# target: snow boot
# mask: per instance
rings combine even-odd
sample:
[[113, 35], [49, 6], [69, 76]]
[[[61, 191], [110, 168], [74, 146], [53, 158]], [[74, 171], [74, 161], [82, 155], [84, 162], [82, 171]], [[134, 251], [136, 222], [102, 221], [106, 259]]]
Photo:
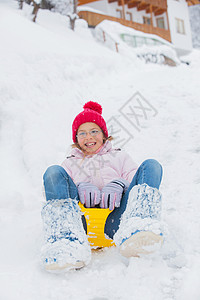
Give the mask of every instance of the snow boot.
[[91, 250], [88, 242], [87, 237], [82, 224], [80, 208], [79, 208], [77, 200], [70, 199], [58, 200], [49, 200], [42, 210], [42, 217], [44, 225], [44, 236], [45, 242], [41, 252], [42, 262], [44, 267], [47, 271], [51, 271], [58, 272], [73, 269], [77, 269], [81, 268], [89, 263], [91, 258]]
[[154, 252], [160, 248], [163, 242], [163, 235], [161, 229], [160, 217], [161, 213], [161, 194], [158, 189], [150, 187], [146, 184], [142, 184], [133, 187], [130, 192], [127, 203], [126, 209], [122, 216], [119, 228], [114, 237], [114, 242], [119, 248], [120, 253], [126, 257], [139, 257], [144, 254], [149, 254]]

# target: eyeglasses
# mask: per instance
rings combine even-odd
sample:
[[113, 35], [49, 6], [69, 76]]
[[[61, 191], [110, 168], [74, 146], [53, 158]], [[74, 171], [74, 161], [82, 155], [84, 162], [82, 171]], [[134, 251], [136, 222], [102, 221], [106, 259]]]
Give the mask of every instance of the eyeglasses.
[[101, 131], [102, 133], [102, 130], [98, 130], [94, 129], [88, 132], [79, 132], [76, 136], [81, 139], [82, 139], [86, 138], [88, 133], [93, 137], [97, 136]]

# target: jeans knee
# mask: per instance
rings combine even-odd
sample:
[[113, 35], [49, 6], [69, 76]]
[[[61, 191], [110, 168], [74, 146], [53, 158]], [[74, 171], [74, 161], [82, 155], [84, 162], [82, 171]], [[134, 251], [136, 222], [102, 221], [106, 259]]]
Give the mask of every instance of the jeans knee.
[[64, 172], [62, 171], [67, 172], [63, 169], [64, 168], [58, 165], [53, 165], [49, 167], [48, 167], [43, 176], [43, 180], [45, 181], [47, 179], [51, 177], [51, 178], [56, 176], [60, 173], [62, 173]]
[[143, 164], [144, 166], [149, 168], [153, 171], [157, 173], [160, 173], [161, 177], [162, 175], [163, 169], [161, 165], [157, 160], [153, 159], [148, 159], [144, 161]]

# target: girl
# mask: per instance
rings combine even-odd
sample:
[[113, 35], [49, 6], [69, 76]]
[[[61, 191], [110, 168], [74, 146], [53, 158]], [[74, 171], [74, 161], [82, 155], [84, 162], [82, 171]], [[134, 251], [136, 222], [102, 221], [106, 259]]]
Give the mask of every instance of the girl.
[[91, 250], [87, 240], [86, 231], [87, 231], [85, 219], [81, 214], [78, 204], [79, 200], [88, 208], [93, 207], [108, 208], [112, 211], [108, 217], [105, 226], [105, 234], [115, 242], [123, 256], [131, 257], [152, 252], [152, 246], [162, 244], [162, 233], [160, 227], [161, 195], [159, 191], [162, 175], [162, 166], [155, 160], [150, 159], [143, 162], [138, 168], [129, 155], [119, 149], [113, 149], [108, 134], [106, 123], [102, 116], [102, 108], [98, 103], [90, 101], [83, 106], [84, 110], [74, 118], [72, 126], [73, 149], [70, 156], [65, 159], [61, 166], [52, 166], [48, 168], [43, 177], [47, 202], [42, 211], [42, 216], [44, 224], [45, 243], [42, 249], [42, 260], [46, 270], [57, 270], [79, 268], [89, 263], [91, 256]]

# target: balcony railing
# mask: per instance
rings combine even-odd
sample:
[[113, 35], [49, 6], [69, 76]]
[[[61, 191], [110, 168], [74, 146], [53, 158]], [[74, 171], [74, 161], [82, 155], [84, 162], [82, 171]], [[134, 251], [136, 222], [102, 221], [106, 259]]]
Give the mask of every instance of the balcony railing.
[[171, 40], [170, 31], [162, 28], [156, 27], [151, 26], [153, 25], [143, 24], [142, 24], [126, 20], [110, 16], [96, 13], [88, 11], [80, 11], [78, 14], [80, 18], [81, 18], [87, 21], [89, 26], [92, 27], [94, 27], [104, 20], [108, 20], [118, 22], [123, 25], [143, 32], [157, 35], [166, 40], [170, 42], [171, 42]]
[[[142, 5], [152, 5], [152, 7], [157, 8], [163, 9], [166, 10], [167, 8], [167, 0], [124, 0], [124, 4], [127, 4], [128, 6], [128, 7], [132, 5], [136, 7]], [[117, 1], [119, 5], [122, 5], [122, 0], [108, 0], [109, 3]], [[82, 0], [78, 0], [80, 1]]]

